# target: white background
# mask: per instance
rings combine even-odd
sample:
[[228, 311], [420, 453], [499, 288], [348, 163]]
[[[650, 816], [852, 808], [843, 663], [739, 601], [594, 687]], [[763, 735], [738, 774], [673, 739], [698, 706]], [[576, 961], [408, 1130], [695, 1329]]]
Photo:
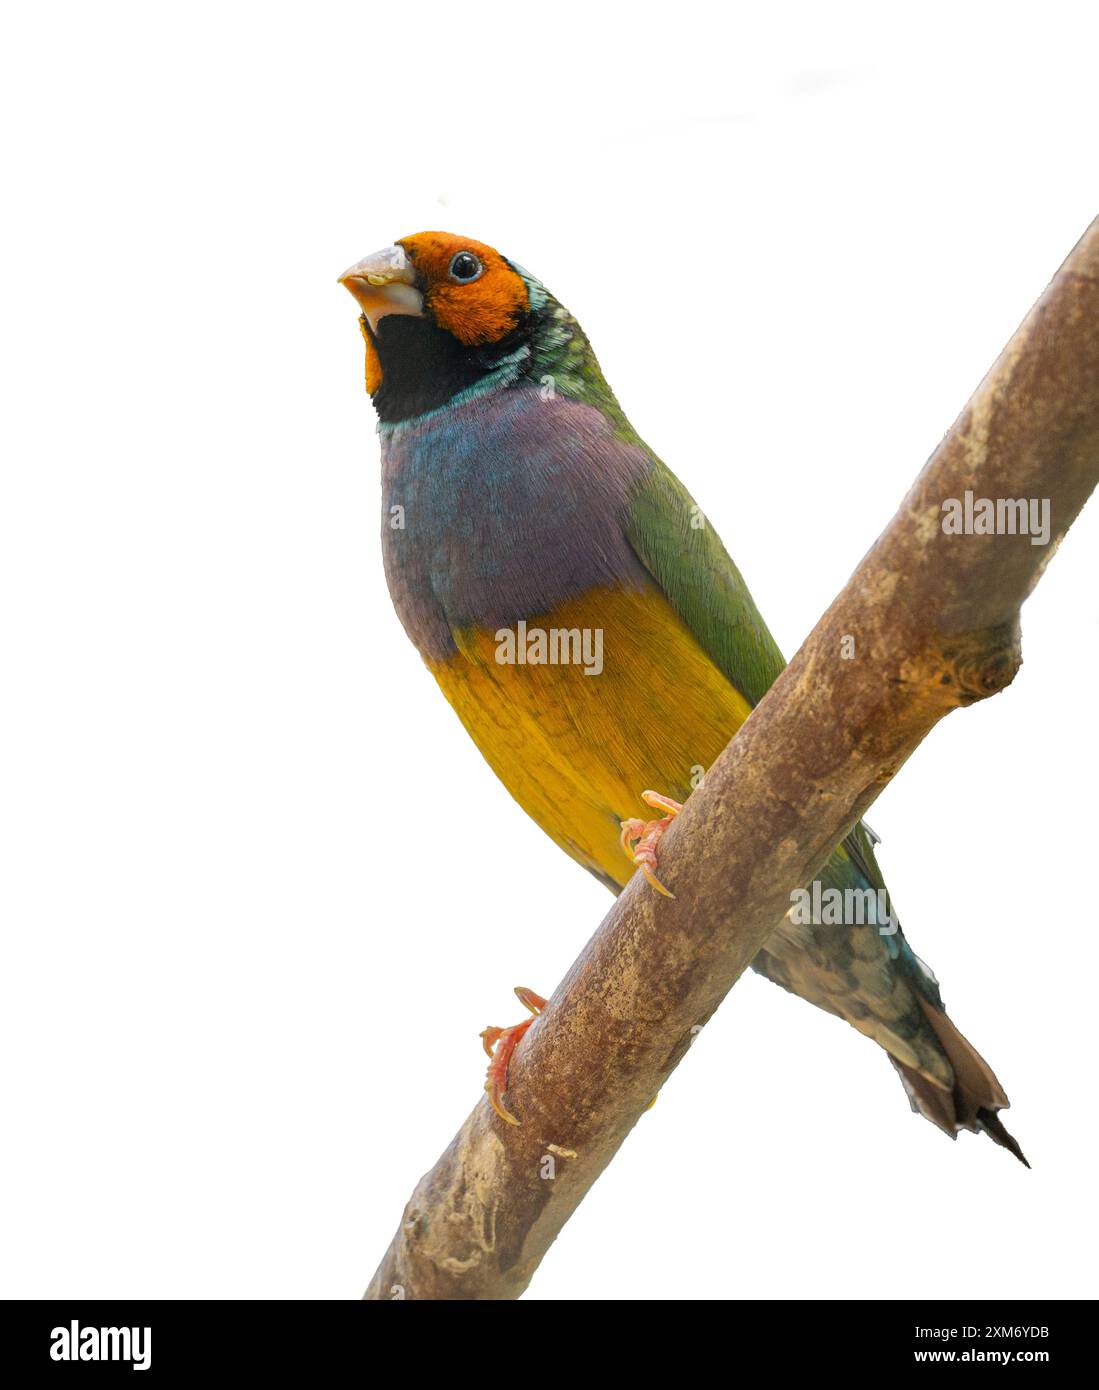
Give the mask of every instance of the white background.
[[[377, 447], [354, 305], [335, 279], [349, 263], [411, 231], [443, 227], [490, 242], [537, 273], [580, 318], [634, 424], [689, 485], [739, 562], [784, 651], [792, 654], [867, 548], [1017, 323], [1098, 209], [1094, 31], [1083, 6], [737, 6], [310, 5], [27, 6], [2, 35], [3, 500], [0, 506], [2, 969], [0, 984], [0, 1294], [358, 1297], [412, 1190], [478, 1097], [484, 1072], [478, 1030], [518, 1019], [514, 983], [550, 992], [612, 901], [511, 803], [455, 720], [390, 611], [379, 557]], [[1091, 504], [1024, 611], [1025, 668], [1009, 692], [940, 726], [873, 809], [883, 866], [914, 948], [936, 968], [952, 1015], [1001, 1075], [1033, 1172], [974, 1135], [952, 1143], [912, 1114], [886, 1056], [853, 1031], [754, 977], [744, 977], [545, 1260], [527, 1296], [548, 1299], [1095, 1295], [1095, 715], [1099, 506]]]

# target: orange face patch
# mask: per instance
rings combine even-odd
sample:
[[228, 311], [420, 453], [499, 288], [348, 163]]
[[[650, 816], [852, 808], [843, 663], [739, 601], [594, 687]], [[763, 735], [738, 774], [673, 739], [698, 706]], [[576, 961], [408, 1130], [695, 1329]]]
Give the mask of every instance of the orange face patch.
[[381, 384], [382, 376], [382, 369], [378, 354], [367, 328], [366, 319], [364, 315], [360, 319], [360, 327], [365, 343], [366, 350], [365, 359], [365, 382], [367, 391], [372, 397]]
[[[423, 232], [401, 239], [397, 244], [404, 248], [424, 282], [424, 305], [437, 324], [467, 346], [483, 345], [499, 341], [516, 326], [522, 313], [529, 308], [529, 297], [523, 280], [499, 253], [483, 243], [444, 232]], [[463, 252], [471, 253], [484, 267], [477, 278], [467, 283], [458, 282], [450, 272], [454, 257]]]

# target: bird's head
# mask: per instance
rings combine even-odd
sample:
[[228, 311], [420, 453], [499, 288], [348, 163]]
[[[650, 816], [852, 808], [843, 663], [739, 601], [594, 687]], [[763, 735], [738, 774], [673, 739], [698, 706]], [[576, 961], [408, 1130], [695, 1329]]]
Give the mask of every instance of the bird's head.
[[360, 305], [362, 330], [366, 343], [366, 384], [382, 421], [407, 420], [447, 403], [463, 393], [514, 380], [529, 368], [535, 336], [548, 320], [568, 318], [537, 281], [490, 246], [464, 236], [430, 231], [409, 236], [353, 265], [339, 279]]

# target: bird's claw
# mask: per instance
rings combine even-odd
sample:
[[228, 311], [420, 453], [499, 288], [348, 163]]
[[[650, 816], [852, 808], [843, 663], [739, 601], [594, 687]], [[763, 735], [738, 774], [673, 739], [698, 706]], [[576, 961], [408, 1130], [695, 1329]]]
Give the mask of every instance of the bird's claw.
[[[521, 1121], [504, 1106], [503, 1100], [507, 1087], [509, 1061], [516, 1046], [533, 1021], [533, 1017], [505, 1029], [491, 1025], [481, 1032], [484, 1049], [491, 1060], [486, 1073], [485, 1091], [494, 1110], [505, 1122], [517, 1126]], [[543, 997], [524, 987], [516, 987], [515, 994], [534, 1017], [540, 1014], [548, 1002]]]
[[651, 790], [642, 791], [642, 800], [649, 806], [667, 812], [662, 818], [649, 821], [632, 818], [621, 822], [621, 843], [623, 850], [641, 870], [644, 877], [654, 889], [666, 897], [675, 898], [674, 894], [664, 886], [655, 873], [657, 859], [656, 850], [662, 836], [682, 809], [682, 804]]

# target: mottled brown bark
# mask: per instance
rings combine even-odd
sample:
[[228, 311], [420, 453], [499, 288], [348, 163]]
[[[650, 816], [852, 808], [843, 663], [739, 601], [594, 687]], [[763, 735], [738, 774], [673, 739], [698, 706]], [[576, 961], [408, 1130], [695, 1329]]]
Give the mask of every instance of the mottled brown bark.
[[[661, 845], [661, 876], [679, 896], [667, 901], [634, 876], [520, 1045], [512, 1064], [509, 1101], [523, 1125], [508, 1127], [482, 1098], [440, 1160], [418, 1185], [366, 1298], [516, 1298], [522, 1293], [550, 1244], [689, 1047], [693, 1030], [706, 1021], [790, 906], [792, 891], [812, 879], [831, 852], [937, 721], [953, 709], [1003, 690], [1020, 666], [1018, 610], [1099, 478], [1099, 219], [1069, 257], [918, 478], [892, 521], [766, 697], [716, 763]], [[1050, 499], [1051, 544], [1034, 546], [1027, 535], [944, 535], [942, 502], [969, 490], [977, 497]]]

